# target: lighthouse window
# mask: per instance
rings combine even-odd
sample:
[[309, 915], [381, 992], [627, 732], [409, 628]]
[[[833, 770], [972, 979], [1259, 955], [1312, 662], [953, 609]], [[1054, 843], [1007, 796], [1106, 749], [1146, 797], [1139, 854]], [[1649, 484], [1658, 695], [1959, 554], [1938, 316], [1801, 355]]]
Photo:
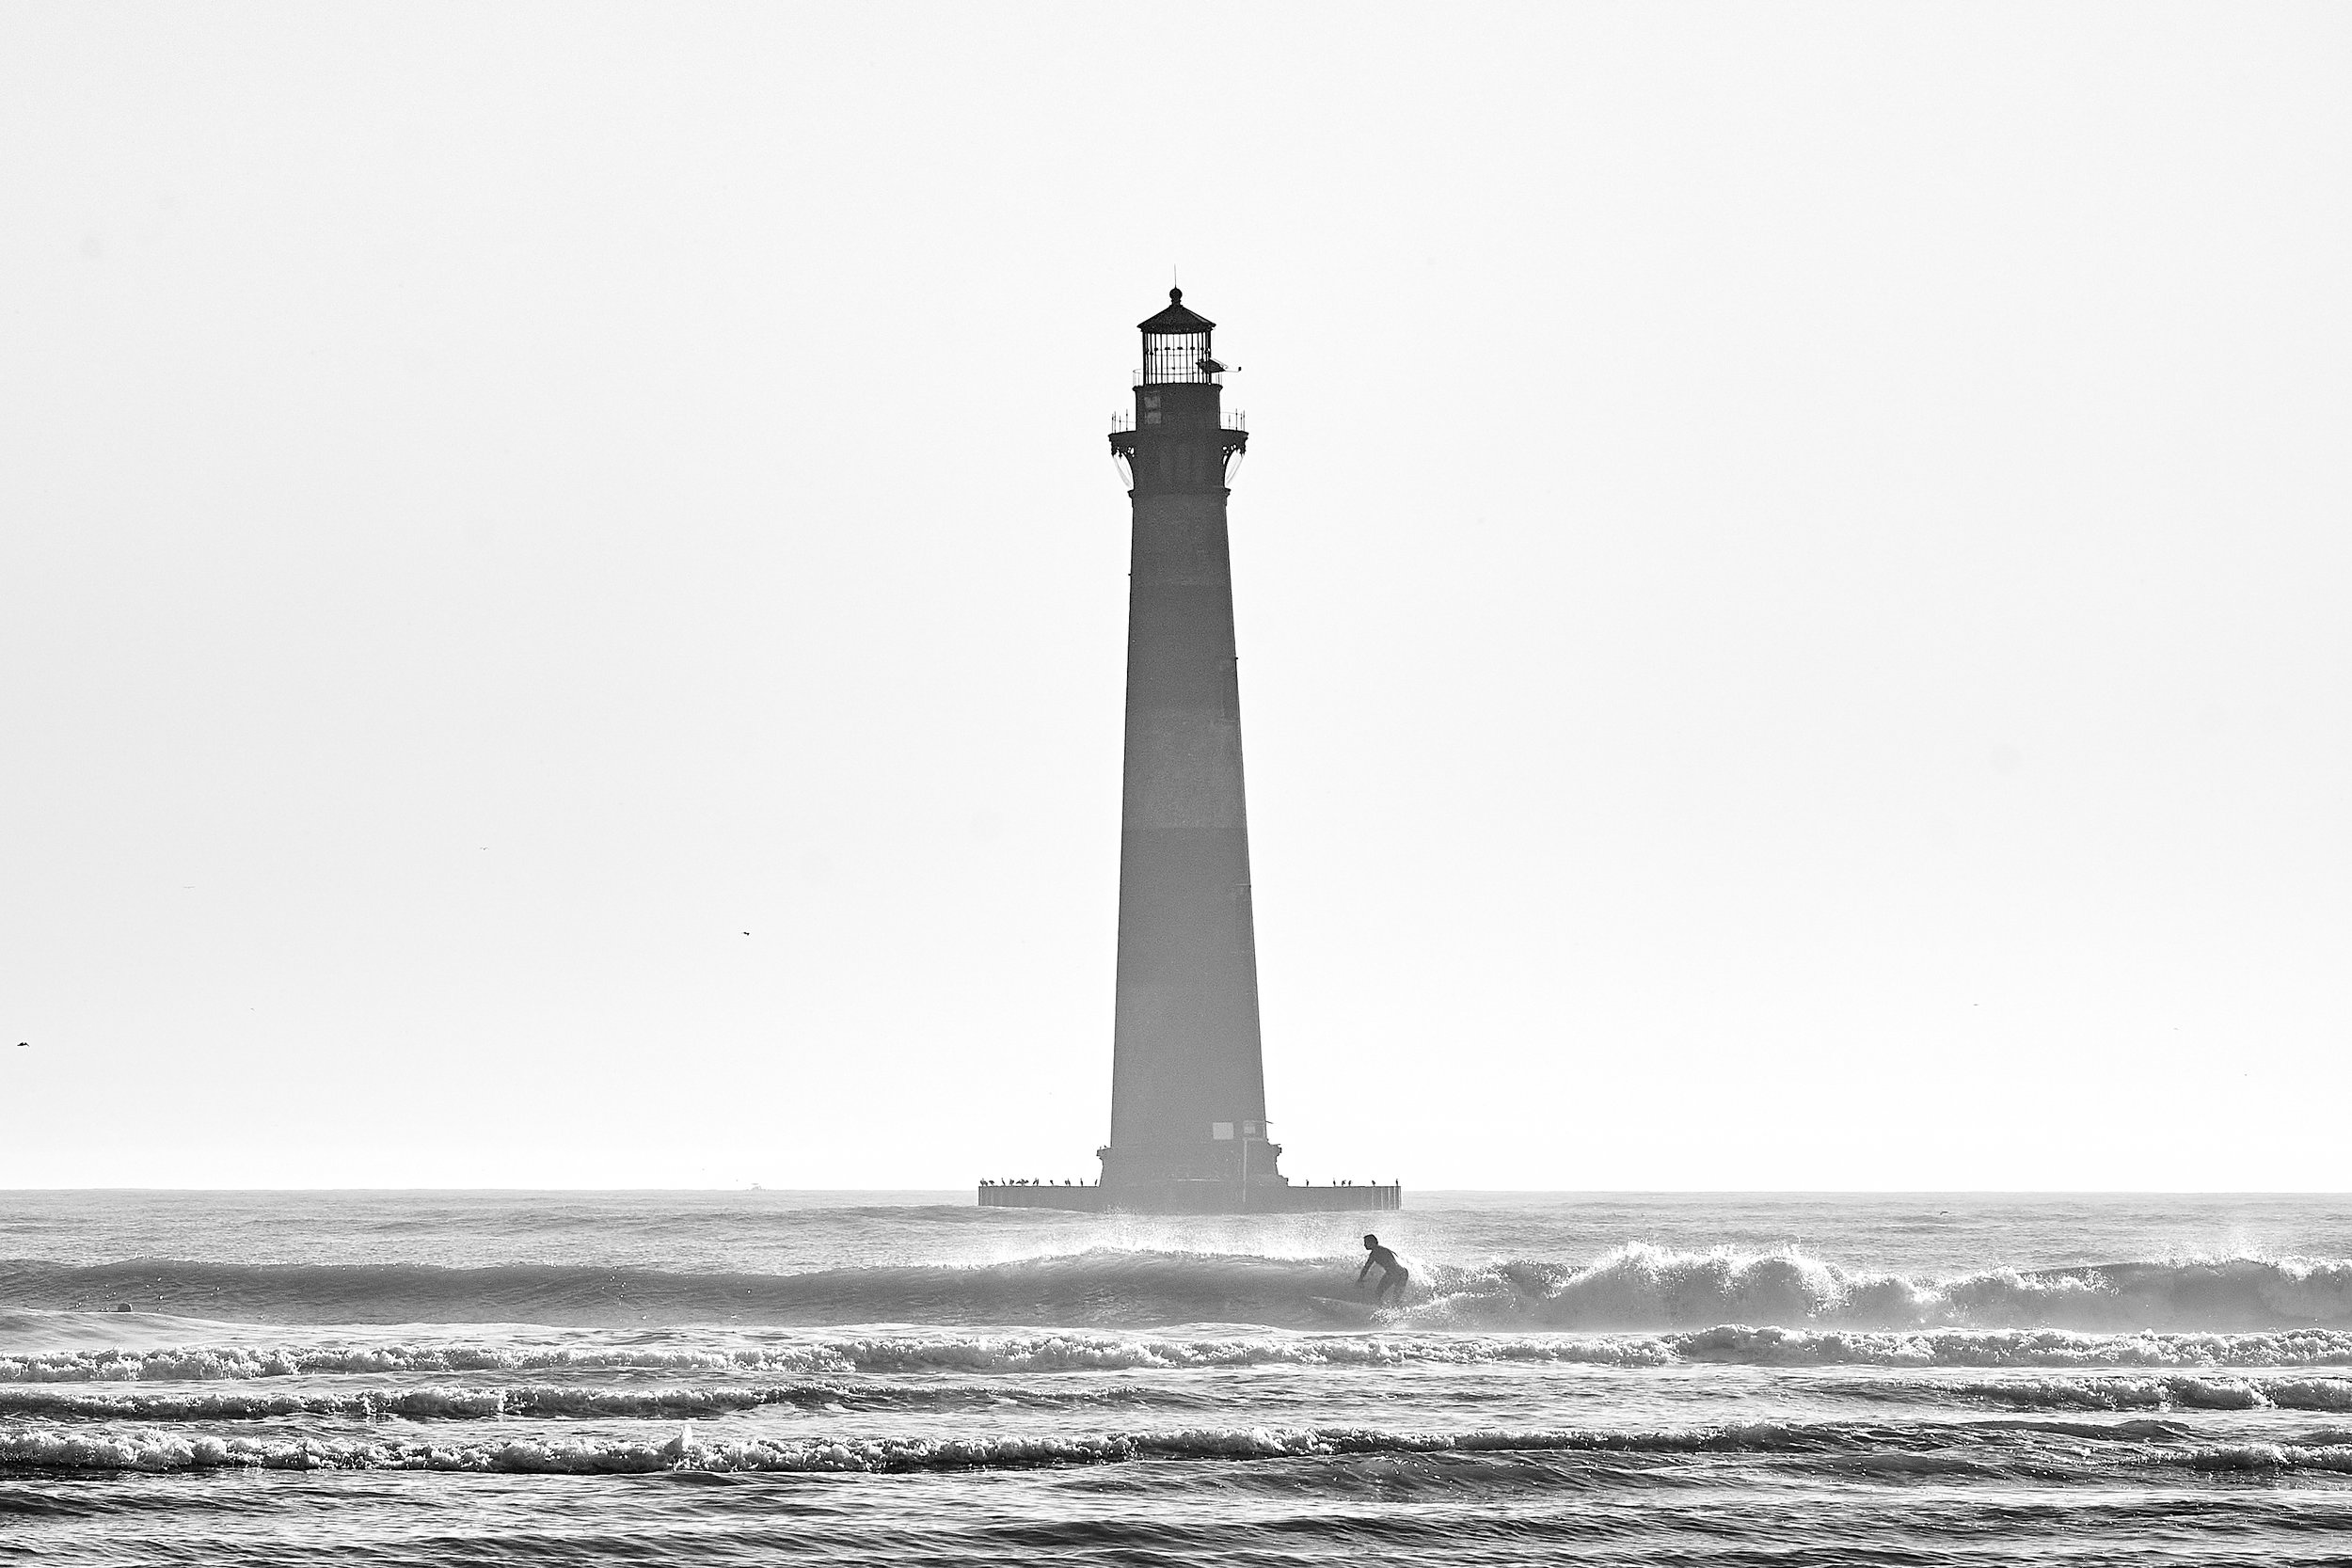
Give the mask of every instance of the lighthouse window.
[[1232, 1140], [1234, 1136], [1234, 1124], [1231, 1122], [1216, 1122], [1212, 1124], [1212, 1135], [1214, 1140], [1226, 1141]]

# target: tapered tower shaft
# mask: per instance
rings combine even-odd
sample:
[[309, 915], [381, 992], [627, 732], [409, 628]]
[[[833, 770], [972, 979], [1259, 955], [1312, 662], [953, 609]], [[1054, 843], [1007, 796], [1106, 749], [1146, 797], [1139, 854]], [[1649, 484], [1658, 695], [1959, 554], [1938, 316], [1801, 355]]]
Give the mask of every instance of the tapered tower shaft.
[[1198, 1182], [1229, 1187], [1233, 1207], [1247, 1207], [1247, 1188], [1283, 1185], [1266, 1130], [1227, 510], [1227, 469], [1248, 438], [1221, 411], [1220, 366], [1210, 356], [1211, 323], [1185, 309], [1173, 290], [1169, 309], [1144, 324], [1144, 365], [1136, 388], [1133, 429], [1113, 435], [1132, 478], [1132, 545], [1112, 1130], [1104, 1156], [1105, 1185], [1120, 1191], [1181, 1182], [1199, 1202], [1215, 1200]]

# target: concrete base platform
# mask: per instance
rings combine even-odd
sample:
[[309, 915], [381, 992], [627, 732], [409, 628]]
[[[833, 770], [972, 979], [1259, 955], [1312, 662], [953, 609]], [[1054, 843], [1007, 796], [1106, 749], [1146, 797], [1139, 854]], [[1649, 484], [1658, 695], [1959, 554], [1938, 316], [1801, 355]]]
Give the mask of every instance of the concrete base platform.
[[977, 1206], [1031, 1209], [1046, 1209], [1097, 1212], [1109, 1211], [1106, 1190], [1097, 1184], [1087, 1185], [1019, 1184], [984, 1183], [977, 1188]]
[[1252, 1184], [1245, 1194], [1237, 1183], [1210, 1181], [1174, 1181], [1110, 1190], [1101, 1185], [1027, 1185], [982, 1184], [977, 1190], [978, 1206], [1104, 1212], [1193, 1213], [1280, 1213], [1399, 1211], [1402, 1207], [1402, 1184], [1349, 1186]]

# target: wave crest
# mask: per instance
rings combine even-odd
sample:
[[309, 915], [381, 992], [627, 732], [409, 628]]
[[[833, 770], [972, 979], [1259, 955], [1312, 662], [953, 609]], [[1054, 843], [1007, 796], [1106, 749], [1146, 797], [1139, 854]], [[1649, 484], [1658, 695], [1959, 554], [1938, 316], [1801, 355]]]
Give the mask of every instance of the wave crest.
[[419, 1470], [554, 1474], [600, 1474], [682, 1470], [707, 1472], [901, 1472], [1104, 1465], [1152, 1458], [1243, 1460], [1361, 1454], [1577, 1450], [1662, 1453], [1773, 1451], [1836, 1448], [1851, 1440], [1842, 1430], [1766, 1424], [1623, 1433], [1581, 1429], [1502, 1429], [1450, 1433], [1359, 1428], [1210, 1427], [1153, 1433], [957, 1438], [828, 1436], [697, 1443], [687, 1427], [664, 1443], [591, 1438], [528, 1438], [473, 1444], [386, 1440], [271, 1440], [137, 1429], [117, 1432], [41, 1430], [0, 1434], [0, 1465], [27, 1468], [158, 1471], [215, 1468]]
[[1873, 1329], [2051, 1327], [2090, 1331], [2352, 1327], [2352, 1263], [2258, 1259], [2120, 1264], [2058, 1270], [1996, 1269], [1927, 1279], [1850, 1269], [1793, 1252], [1756, 1255], [1720, 1250], [1695, 1253], [1637, 1244], [1617, 1249], [1588, 1265], [1507, 1263], [1478, 1270], [1438, 1270], [1423, 1314], [1472, 1325], [1582, 1328], [1680, 1327], [1728, 1322]]
[[763, 1345], [620, 1344], [526, 1344], [453, 1340], [99, 1349], [0, 1358], [0, 1386], [244, 1381], [344, 1374], [444, 1377], [475, 1374], [544, 1378], [633, 1373], [818, 1379], [844, 1375], [965, 1373], [983, 1376], [1280, 1366], [1378, 1367], [1527, 1363], [1636, 1368], [1692, 1363], [1809, 1367], [2236, 1370], [2352, 1367], [2352, 1331], [2312, 1330], [2275, 1334], [2087, 1334], [2071, 1331], [1820, 1332], [1721, 1324], [1702, 1331], [1666, 1335], [1480, 1335], [1405, 1331], [1363, 1334], [1248, 1333], [1200, 1336], [1085, 1332], [995, 1335], [917, 1333], [818, 1337]]
[[1352, 1295], [1354, 1261], [1114, 1249], [966, 1266], [882, 1266], [779, 1275], [567, 1266], [274, 1265], [147, 1260], [86, 1267], [18, 1260], [0, 1264], [0, 1300], [76, 1311], [126, 1303], [157, 1312], [275, 1323], [529, 1323], [582, 1327], [721, 1323], [810, 1326], [898, 1323], [1151, 1327], [1219, 1323], [1297, 1328], [1364, 1325], [1470, 1332], [1618, 1332], [1694, 1330], [1727, 1323], [1772, 1324], [1808, 1332], [2048, 1329], [2088, 1332], [2352, 1329], [2352, 1263], [2288, 1259], [2124, 1263], [2058, 1270], [1990, 1270], [1922, 1278], [1851, 1269], [1791, 1251], [1759, 1255], [1627, 1245], [1583, 1265], [1525, 1260], [1420, 1264], [1404, 1308], [1378, 1315]]

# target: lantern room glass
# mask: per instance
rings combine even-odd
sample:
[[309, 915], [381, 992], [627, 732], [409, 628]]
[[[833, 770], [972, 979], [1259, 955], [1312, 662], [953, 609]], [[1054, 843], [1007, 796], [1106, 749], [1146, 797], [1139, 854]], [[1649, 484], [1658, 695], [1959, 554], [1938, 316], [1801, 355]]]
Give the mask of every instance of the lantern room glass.
[[1202, 367], [1212, 362], [1209, 331], [1187, 331], [1172, 333], [1143, 333], [1142, 382], [1147, 385], [1177, 383], [1205, 383], [1216, 380], [1216, 372]]

